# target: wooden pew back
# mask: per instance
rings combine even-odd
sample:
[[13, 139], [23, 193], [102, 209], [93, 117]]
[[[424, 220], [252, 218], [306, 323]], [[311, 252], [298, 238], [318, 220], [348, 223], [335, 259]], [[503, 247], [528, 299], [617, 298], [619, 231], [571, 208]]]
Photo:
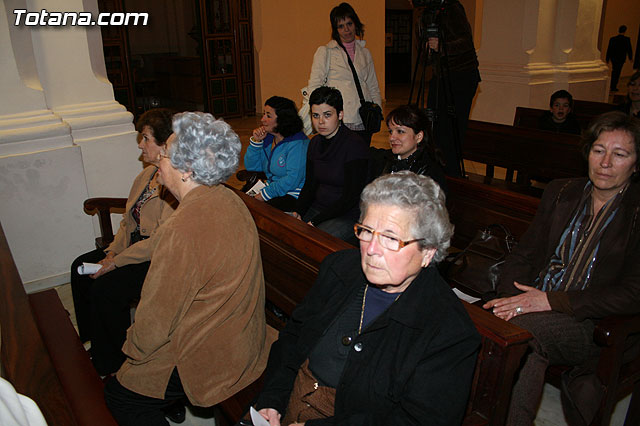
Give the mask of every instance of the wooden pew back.
[[449, 190], [447, 205], [451, 221], [455, 227], [454, 235], [452, 241], [452, 246], [461, 249], [465, 248], [474, 237], [478, 231], [492, 224], [501, 224], [506, 226], [517, 239], [527, 230], [536, 212], [540, 199], [535, 197], [460, 178], [447, 177], [447, 183]]
[[[517, 106], [514, 118], [513, 126], [532, 129], [538, 129], [538, 120], [547, 110]], [[586, 114], [574, 112], [574, 114], [582, 129], [586, 128], [590, 122], [595, 116], [590, 114]]]
[[[317, 275], [319, 265], [326, 255], [338, 250], [352, 247], [348, 244], [335, 238], [275, 209], [236, 190], [249, 209], [256, 223], [260, 237], [264, 272], [267, 291], [267, 300], [288, 316], [313, 284]], [[474, 375], [472, 389], [464, 425], [504, 425], [514, 376], [531, 336], [527, 331], [500, 319], [476, 306], [462, 302], [482, 337], [482, 345]], [[281, 328], [284, 322], [270, 314], [267, 319], [277, 328]], [[230, 416], [236, 421], [242, 413]], [[251, 399], [244, 395], [245, 400]]]
[[[579, 122], [582, 129], [586, 129], [592, 120], [599, 115], [613, 110], [615, 105], [607, 103], [590, 101], [574, 100], [573, 112]], [[523, 107], [517, 106], [515, 111], [513, 126], [536, 129], [538, 128], [538, 120], [541, 115], [548, 110], [535, 108]]]
[[106, 407], [102, 393], [103, 385], [93, 367], [66, 312], [62, 306], [54, 289], [27, 296], [14, 262], [1, 225], [0, 227], [0, 320], [2, 339], [0, 355], [3, 376], [15, 387], [16, 391], [33, 399], [39, 407], [49, 425], [79, 426], [89, 424], [99, 426], [116, 426], [115, 421]]
[[463, 147], [463, 157], [468, 160], [517, 171], [528, 176], [535, 176], [548, 180], [586, 175], [586, 162], [581, 153], [581, 142], [578, 135], [558, 134], [535, 129], [529, 129], [473, 120], [469, 120]]
[[613, 104], [602, 102], [593, 101], [581, 100], [574, 99], [574, 105], [573, 107], [574, 113], [579, 114], [593, 118], [604, 113], [614, 110], [616, 106]]

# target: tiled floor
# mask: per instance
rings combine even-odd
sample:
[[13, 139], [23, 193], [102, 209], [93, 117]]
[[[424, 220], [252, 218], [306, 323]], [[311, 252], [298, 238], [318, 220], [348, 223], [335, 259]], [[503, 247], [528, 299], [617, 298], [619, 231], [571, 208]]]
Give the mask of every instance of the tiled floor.
[[[550, 385], [546, 385], [541, 405], [535, 422], [536, 426], [566, 426], [561, 409], [559, 390]], [[260, 125], [260, 116], [239, 118], [226, 120], [238, 134], [243, 144], [239, 169], [243, 168], [243, 157], [249, 142], [249, 138], [254, 128]], [[385, 115], [396, 107], [406, 103], [408, 90], [407, 86], [387, 86], [387, 102], [383, 109]], [[216, 425], [212, 410], [195, 409], [188, 411], [186, 420], [183, 426], [209, 426]], [[71, 314], [71, 318], [75, 326], [75, 316], [72, 299], [70, 285], [66, 284], [56, 288], [65, 307]], [[630, 396], [620, 401], [612, 417], [611, 426], [622, 426], [630, 398]], [[387, 129], [383, 122], [383, 129], [372, 138], [372, 145], [379, 148], [388, 148]], [[465, 167], [468, 172], [484, 175], [485, 171], [484, 165], [465, 160]], [[239, 188], [243, 185], [234, 176], [227, 182], [232, 186]], [[502, 178], [505, 170], [496, 167], [496, 177]], [[620, 87], [626, 89], [626, 82], [622, 81]]]

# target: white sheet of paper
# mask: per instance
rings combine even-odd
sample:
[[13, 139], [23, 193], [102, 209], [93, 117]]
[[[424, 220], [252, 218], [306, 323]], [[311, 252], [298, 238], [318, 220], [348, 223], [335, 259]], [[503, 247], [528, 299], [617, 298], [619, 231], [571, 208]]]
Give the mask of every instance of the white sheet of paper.
[[253, 407], [250, 407], [250, 415], [254, 426], [270, 426], [268, 421], [261, 416]]
[[469, 295], [461, 291], [456, 288], [452, 288], [457, 297], [471, 304], [476, 302], [481, 299]]
[[260, 192], [266, 185], [260, 180], [258, 180], [252, 187], [252, 188], [247, 191], [246, 194], [250, 196], [254, 196]]
[[81, 275], [88, 275], [96, 273], [98, 270], [102, 268], [101, 264], [90, 263], [84, 262], [82, 265], [78, 266], [78, 274]]

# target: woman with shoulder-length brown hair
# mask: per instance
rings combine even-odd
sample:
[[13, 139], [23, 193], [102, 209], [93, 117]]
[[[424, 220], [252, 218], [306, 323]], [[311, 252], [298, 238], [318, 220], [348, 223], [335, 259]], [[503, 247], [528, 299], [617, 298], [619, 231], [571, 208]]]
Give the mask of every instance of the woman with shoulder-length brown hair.
[[372, 133], [366, 130], [358, 111], [361, 103], [352, 71], [348, 61], [351, 60], [359, 79], [364, 99], [381, 106], [382, 100], [376, 74], [374, 62], [364, 40], [364, 25], [353, 8], [349, 3], [343, 2], [331, 10], [330, 14], [331, 34], [332, 40], [325, 45], [319, 47], [315, 53], [308, 83], [308, 92], [312, 93], [317, 88], [323, 86], [333, 87], [341, 91], [344, 101], [344, 125], [350, 129], [358, 133], [367, 144], [371, 143]]
[[[147, 111], [140, 116], [136, 124], [138, 132], [138, 147], [142, 152], [142, 161], [148, 165], [135, 178], [126, 203], [126, 210], [113, 241], [106, 249], [96, 249], [77, 258], [71, 266], [71, 285], [79, 334], [82, 341], [91, 341], [92, 362], [99, 374], [104, 376], [116, 372], [125, 358], [121, 349], [126, 337], [126, 331], [130, 324], [130, 305], [139, 299], [141, 288], [150, 264], [152, 240], [155, 231], [175, 210], [178, 201], [158, 182], [158, 161], [168, 138], [172, 133], [172, 117], [175, 112], [169, 109], [159, 108]], [[101, 268], [92, 275], [80, 275], [78, 269], [84, 262], [100, 264]]]
[[559, 364], [575, 366], [574, 370], [563, 376], [563, 403], [566, 414], [572, 418], [571, 424], [590, 424], [601, 399], [600, 385], [593, 371], [600, 350], [593, 340], [593, 330], [597, 321], [607, 316], [640, 313], [640, 201], [640, 183], [637, 178], [640, 162], [640, 120], [615, 110], [597, 117], [584, 134], [585, 142], [584, 151], [588, 161], [588, 177], [555, 180], [547, 186], [532, 224], [505, 262], [498, 285], [500, 297], [485, 304], [496, 316], [512, 322], [530, 331], [534, 337], [530, 344], [531, 352], [527, 357], [513, 390], [507, 425], [531, 425], [535, 418], [542, 392], [546, 367]]

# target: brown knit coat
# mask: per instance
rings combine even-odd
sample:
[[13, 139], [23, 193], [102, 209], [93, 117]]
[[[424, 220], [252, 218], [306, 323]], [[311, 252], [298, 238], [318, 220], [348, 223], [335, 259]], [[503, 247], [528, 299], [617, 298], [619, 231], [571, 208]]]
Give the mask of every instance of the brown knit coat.
[[242, 201], [227, 188], [219, 185], [210, 188], [203, 186], [191, 190], [184, 198], [175, 212], [159, 229], [155, 238], [151, 264], [143, 288], [134, 323], [129, 329], [123, 349], [128, 358], [116, 375], [120, 383], [130, 390], [150, 397], [163, 398], [172, 370], [177, 367], [186, 395], [195, 406], [211, 406], [229, 397], [256, 379], [265, 367], [269, 348], [266, 343], [264, 304], [264, 283], [257, 230], [249, 213]]

